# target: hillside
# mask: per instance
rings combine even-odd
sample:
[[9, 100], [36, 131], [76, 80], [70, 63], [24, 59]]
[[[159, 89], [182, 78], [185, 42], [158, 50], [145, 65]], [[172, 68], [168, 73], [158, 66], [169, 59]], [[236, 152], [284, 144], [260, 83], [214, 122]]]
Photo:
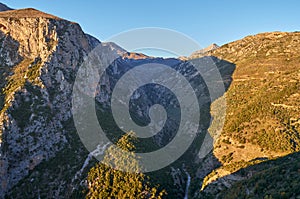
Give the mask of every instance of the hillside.
[[[124, 133], [116, 124], [112, 115], [110, 102], [113, 89], [120, 77], [130, 70], [137, 66], [147, 64], [153, 66], [160, 64], [168, 66], [177, 71], [189, 81], [195, 92], [200, 105], [201, 119], [200, 127], [195, 133], [194, 143], [189, 148], [178, 160], [160, 170], [149, 174], [153, 182], [162, 186], [168, 193], [168, 198], [181, 198], [186, 194], [187, 174], [194, 176], [197, 169], [202, 163], [195, 160], [199, 159], [197, 155], [211, 119], [209, 111], [211, 101], [207, 95], [207, 87], [202, 78], [191, 63], [172, 58], [168, 59], [150, 57], [142, 54], [128, 52], [114, 43], [102, 43], [95, 38], [83, 32], [80, 25], [33, 9], [16, 10], [0, 12], [0, 75], [1, 79], [0, 112], [0, 198], [6, 197], [15, 198], [84, 198], [84, 191], [87, 187], [85, 183], [88, 171], [96, 162], [93, 158], [93, 153], [102, 154], [107, 144], [97, 140], [92, 140], [96, 145], [92, 150], [88, 151], [80, 140], [73, 121], [72, 106], [72, 91], [79, 67], [84, 64], [87, 56], [93, 56], [95, 63], [105, 63], [109, 66], [101, 82], [101, 86], [97, 87], [95, 99], [96, 103], [90, 110], [96, 109], [99, 121], [107, 131], [107, 136], [112, 140], [117, 140]], [[177, 98], [166, 88], [150, 84], [138, 90], [131, 98], [132, 108], [131, 113], [136, 122], [140, 124], [147, 124], [149, 120], [149, 108], [154, 104], [160, 104], [166, 108], [168, 117], [163, 129], [153, 137], [144, 140], [137, 148], [142, 151], [157, 149], [165, 145], [174, 137], [179, 124], [180, 111]], [[234, 69], [234, 64], [212, 57], [198, 60], [200, 64], [210, 61], [211, 65], [202, 70], [208, 70], [205, 75], [209, 76], [214, 70], [221, 69], [226, 88], [230, 85], [231, 75]], [[153, 71], [152, 67], [148, 67], [146, 71], [139, 75], [146, 79], [149, 73], [154, 72], [159, 77], [163, 71]], [[90, 113], [85, 110], [78, 110], [77, 115], [88, 118]], [[163, 81], [171, 81], [174, 76], [166, 76]], [[195, 125], [186, 120], [186, 128]], [[82, 91], [89, 90], [92, 84], [88, 84]], [[190, 132], [186, 131], [182, 136], [190, 136]], [[209, 173], [211, 169], [207, 168], [202, 172]], [[125, 100], [123, 95], [118, 101]], [[209, 70], [211, 66], [216, 67]]]
[[0, 199], [8, 194], [15, 198], [37, 198], [39, 194], [43, 197], [57, 198], [61, 197], [66, 198], [73, 190], [68, 187], [76, 187], [75, 178], [81, 177], [80, 170], [89, 153], [80, 142], [72, 121], [71, 106], [71, 99], [72, 87], [76, 72], [83, 59], [91, 50], [100, 45], [102, 50], [115, 55], [121, 54], [126, 51], [119, 48], [113, 43], [107, 43], [102, 46], [100, 41], [93, 37], [84, 33], [78, 24], [32, 9], [23, 9], [0, 12], [0, 65], [0, 91], [0, 184]]
[[[300, 59], [299, 53], [300, 47], [300, 33], [272, 32], [248, 36], [240, 40], [226, 44], [217, 49], [207, 53], [206, 55], [211, 55], [231, 62], [236, 64], [236, 69], [232, 75], [233, 80], [231, 85], [226, 93], [227, 101], [227, 111], [225, 124], [221, 135], [215, 143], [213, 153], [218, 160], [222, 163], [221, 167], [217, 168], [205, 178], [202, 189], [212, 191], [209, 187], [210, 183], [229, 186], [231, 184], [244, 178], [234, 175], [230, 181], [230, 174], [240, 169], [263, 161], [274, 160], [300, 150], [300, 120], [299, 116], [300, 108], [300, 67], [299, 63]], [[228, 175], [228, 178], [221, 178]]]
[[[300, 130], [300, 64], [300, 33], [274, 32], [257, 34], [224, 45], [220, 47], [215, 44], [194, 53], [187, 59], [167, 59], [151, 57], [140, 53], [129, 52], [113, 43], [104, 43], [83, 32], [79, 24], [30, 8], [13, 11], [1, 4], [4, 11], [0, 13], [0, 198], [85, 198], [88, 171], [96, 164], [93, 154], [102, 155], [108, 144], [88, 137], [95, 146], [93, 152], [86, 149], [79, 136], [73, 120], [78, 114], [81, 119], [89, 119], [91, 111], [96, 110], [97, 118], [110, 140], [117, 141], [124, 133], [113, 118], [111, 104], [113, 91], [119, 79], [129, 71], [140, 65], [165, 65], [175, 70], [186, 79], [194, 90], [200, 109], [199, 127], [191, 145], [178, 159], [162, 169], [145, 174], [150, 183], [157, 184], [168, 193], [164, 198], [271, 198], [293, 198], [298, 197], [299, 178]], [[149, 114], [151, 105], [158, 104], [164, 107], [168, 116], [161, 131], [150, 138], [142, 139], [136, 147], [138, 152], [154, 151], [167, 144], [176, 136], [181, 114], [179, 99], [168, 89], [158, 85], [148, 84], [136, 90], [130, 98], [130, 115], [137, 124], [145, 125], [151, 122]], [[77, 74], [79, 69], [91, 55], [95, 55], [91, 62], [108, 64], [105, 74], [97, 84], [93, 99], [94, 106], [86, 108], [83, 100], [83, 108], [77, 110], [72, 101], [75, 80], [78, 76], [85, 78], [89, 71]], [[224, 85], [224, 91], [211, 98], [206, 80], [217, 71], [221, 73], [221, 79], [213, 82], [215, 86]], [[166, 71], [153, 71], [153, 67], [149, 67], [138, 75], [147, 80], [149, 73], [155, 73], [158, 77]], [[227, 101], [227, 107], [225, 118], [217, 112], [226, 110], [221, 102], [225, 96]], [[79, 85], [83, 93], [90, 90], [92, 83], [85, 86]], [[208, 146], [203, 157], [201, 151], [204, 140]], [[219, 137], [217, 135], [223, 119], [225, 119], [224, 127]], [[164, 76], [164, 82], [172, 80], [173, 76]], [[185, 141], [191, 132], [187, 131], [182, 135]], [[125, 94], [117, 100], [121, 103], [126, 100]], [[185, 127], [193, 127], [193, 122], [187, 121]], [[195, 66], [200, 66], [202, 71], [200, 76]], [[214, 141], [214, 147], [211, 153], [209, 147]], [[158, 160], [154, 158], [151, 163], [157, 164]], [[81, 123], [80, 128], [90, 124]], [[180, 87], [183, 92], [188, 88]], [[124, 84], [128, 88], [130, 82]]]

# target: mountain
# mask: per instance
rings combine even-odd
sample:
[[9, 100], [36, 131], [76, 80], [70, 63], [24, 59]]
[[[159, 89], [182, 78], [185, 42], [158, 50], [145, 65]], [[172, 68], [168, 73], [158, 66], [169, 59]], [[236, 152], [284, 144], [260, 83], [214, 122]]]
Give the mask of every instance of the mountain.
[[[112, 140], [116, 140], [122, 133], [115, 123], [111, 111], [110, 102], [113, 89], [116, 85], [118, 79], [128, 71], [139, 65], [151, 65], [163, 64], [174, 69], [187, 79], [195, 90], [200, 107], [202, 122], [195, 138], [195, 142], [181, 158], [164, 169], [148, 174], [159, 184], [168, 191], [169, 197], [183, 197], [186, 191], [186, 175], [188, 171], [192, 176], [201, 163], [197, 154], [201, 146], [209, 124], [211, 116], [209, 112], [211, 101], [216, 99], [209, 99], [206, 85], [191, 63], [172, 58], [168, 59], [150, 57], [139, 53], [128, 52], [114, 43], [102, 43], [90, 35], [84, 33], [79, 24], [30, 8], [25, 9], [5, 11], [0, 13], [0, 64], [0, 87], [1, 91], [0, 100], [0, 186], [0, 198], [6, 197], [17, 198], [84, 198], [83, 192], [88, 169], [94, 165], [95, 161], [82, 143], [78, 135], [73, 121], [72, 106], [72, 91], [79, 67], [84, 63], [88, 56], [96, 63], [108, 64], [109, 66], [101, 82], [101, 86], [97, 87], [95, 99], [97, 114], [105, 128], [113, 130], [107, 134]], [[177, 98], [167, 89], [163, 87], [156, 87], [151, 84], [140, 89], [131, 97], [132, 115], [138, 124], [149, 124], [149, 108], [155, 104], [160, 104], [166, 108], [169, 120], [165, 123], [164, 128], [152, 138], [146, 139], [138, 146], [139, 150], [153, 150], [165, 145], [173, 138], [178, 127], [179, 107]], [[230, 76], [235, 66], [228, 62], [211, 57], [201, 59], [196, 60], [200, 65], [209, 62], [218, 68], [203, 68], [204, 74], [208, 76], [215, 70], [221, 70], [227, 88], [230, 84]], [[140, 74], [147, 80], [148, 73]], [[154, 72], [151, 66], [147, 68], [148, 72]], [[203, 173], [208, 173], [212, 170], [208, 167]], [[175, 77], [165, 77], [166, 82]], [[81, 89], [89, 91], [90, 85]], [[83, 111], [78, 111], [80, 116], [85, 116]], [[102, 143], [98, 148], [104, 148], [106, 143]], [[164, 71], [156, 71], [158, 77]], [[119, 101], [126, 100], [120, 97]]]
[[69, 120], [71, 116], [70, 107], [71, 86], [70, 82], [74, 76], [76, 66], [82, 62], [84, 56], [93, 49], [88, 36], [83, 33], [79, 25], [33, 9], [23, 9], [19, 10], [0, 12], [1, 33], [0, 31], [1, 43], [1, 66], [0, 70], [1, 82], [1, 99], [0, 104], [1, 110], [0, 114], [1, 154], [0, 158], [1, 164], [1, 174], [0, 181], [1, 187], [0, 196], [3, 196], [7, 191], [12, 189], [16, 184], [34, 170], [37, 165], [54, 157], [64, 148], [66, 148], [70, 145], [67, 134], [68, 130], [64, 129], [65, 122]]
[[[101, 42], [89, 35], [85, 34], [77, 23], [71, 22], [49, 14], [31, 8], [25, 9], [0, 12], [0, 28], [1, 46], [0, 53], [1, 61], [0, 74], [1, 78], [0, 113], [0, 144], [1, 148], [0, 159], [0, 183], [1, 187], [0, 198], [9, 191], [14, 190], [27, 189], [22, 186], [27, 186], [26, 176], [35, 176], [28, 179], [33, 189], [37, 188], [36, 194], [48, 186], [47, 192], [52, 197], [60, 196], [68, 186], [64, 180], [68, 179], [70, 183], [73, 177], [80, 169], [88, 154], [82, 145], [73, 147], [80, 140], [71, 124], [72, 119], [71, 108], [71, 97], [72, 87], [77, 69], [91, 50], [100, 45], [103, 51], [107, 51], [111, 54], [120, 54], [121, 48], [112, 43], [107, 43], [101, 46]], [[42, 178], [48, 178], [52, 173], [56, 173], [55, 168], [61, 171], [57, 175], [66, 175], [71, 178], [52, 176], [51, 185], [46, 185], [48, 180]], [[13, 197], [36, 197], [31, 195], [21, 194]], [[45, 169], [40, 164], [48, 165]], [[33, 186], [36, 181], [38, 187]], [[50, 165], [50, 159], [54, 165]], [[59, 189], [60, 185], [65, 189]], [[74, 149], [73, 153], [69, 152]]]
[[203, 57], [208, 53], [220, 47], [216, 44], [214, 43], [202, 49], [198, 50], [194, 52], [189, 56], [188, 57], [184, 56], [181, 56], [177, 58], [184, 61], [185, 61], [193, 59], [197, 59], [198, 58]]
[[216, 44], [214, 43], [210, 45], [205, 48], [202, 49], [195, 52], [191, 54], [189, 58], [191, 59], [199, 57], [202, 55], [206, 55], [205, 54], [217, 49], [218, 48], [220, 47]]
[[[238, 197], [249, 197], [252, 195], [253, 198], [280, 195], [280, 192], [287, 192], [292, 190], [282, 188], [282, 186], [276, 185], [277, 180], [265, 182], [264, 187], [268, 186], [270, 187], [255, 197], [254, 187], [254, 183], [258, 183], [258, 175], [261, 180], [270, 178], [271, 172], [270, 166], [275, 164], [277, 160], [282, 163], [281, 157], [294, 153], [296, 158], [300, 148], [300, 120], [299, 116], [300, 106], [299, 100], [300, 92], [299, 54], [300, 48], [300, 32], [294, 32], [290, 33], [284, 32], [271, 32], [249, 36], [237, 41], [226, 44], [217, 49], [211, 51], [204, 54], [217, 57], [226, 60], [235, 64], [236, 68], [232, 76], [232, 82], [226, 94], [227, 100], [227, 112], [225, 124], [222, 132], [215, 144], [213, 152], [214, 156], [221, 162], [222, 166], [218, 167], [204, 179], [204, 183], [202, 186], [202, 192], [210, 193], [215, 196], [219, 190], [227, 190], [227, 197], [235, 191], [230, 191], [231, 186], [236, 186], [235, 193], [237, 193], [237, 187], [243, 187], [244, 192]], [[273, 173], [274, 179], [279, 178], [284, 181], [285, 174], [281, 173]], [[260, 163], [264, 161], [265, 171], [261, 171], [258, 167], [252, 166]], [[288, 166], [282, 166], [278, 163], [278, 168], [285, 168], [288, 173], [290, 169]], [[279, 188], [269, 192], [267, 191], [271, 186]], [[287, 159], [286, 165], [291, 165], [292, 161]], [[298, 180], [294, 179], [293, 183], [299, 184]], [[221, 198], [225, 197], [224, 193], [219, 195]], [[295, 168], [299, 168], [299, 164], [295, 164]], [[234, 184], [241, 181], [239, 185]], [[252, 184], [250, 187], [250, 179]]]
[[[244, 198], [299, 197], [296, 187], [298, 187], [300, 128], [299, 108], [300, 82], [299, 65], [300, 33], [272, 32], [249, 36], [237, 41], [219, 47], [215, 44], [194, 53], [185, 61], [173, 58], [165, 59], [129, 52], [116, 44], [102, 42], [83, 32], [79, 24], [33, 9], [32, 8], [0, 12], [0, 162], [0, 198], [85, 198], [87, 171], [97, 163], [92, 154], [102, 154], [107, 144], [101, 142], [93, 152], [89, 152], [82, 143], [74, 124], [74, 117], [89, 119], [88, 111], [77, 110], [72, 103], [72, 92], [76, 78], [85, 78], [89, 71], [79, 72], [79, 67], [91, 58], [90, 62], [107, 64], [108, 68], [98, 84], [93, 100], [95, 104], [91, 110], [95, 110], [99, 122], [111, 140], [117, 140], [123, 133], [114, 120], [111, 105], [113, 91], [119, 79], [129, 71], [140, 65], [149, 65], [146, 71], [138, 74], [146, 80], [150, 72], [160, 76], [166, 71], [153, 71], [153, 66], [163, 64], [175, 70], [184, 77], [195, 91], [200, 110], [199, 128], [194, 141], [185, 153], [177, 160], [170, 165], [157, 171], [146, 173], [153, 184], [159, 184], [168, 193], [167, 198]], [[177, 97], [168, 89], [162, 86], [150, 84], [137, 89], [130, 99], [130, 114], [136, 123], [147, 126], [151, 121], [149, 114], [151, 105], [158, 104], [164, 107], [168, 117], [161, 131], [151, 138], [141, 140], [141, 144], [136, 147], [141, 151], [154, 151], [170, 142], [175, 136], [181, 114]], [[225, 90], [211, 98], [205, 79], [220, 71], [221, 79], [211, 81], [216, 85], [225, 85]], [[92, 84], [78, 88], [83, 92], [88, 92]], [[201, 155], [203, 142], [208, 144], [204, 157]], [[117, 101], [125, 103], [127, 95], [119, 97]], [[224, 129], [220, 132], [219, 125], [225, 119]], [[174, 76], [163, 78], [163, 82], [169, 82]], [[216, 114], [221, 110], [226, 109], [226, 115]], [[226, 97], [227, 103], [226, 107], [220, 101]], [[201, 75], [195, 70], [196, 66], [201, 68]], [[124, 82], [127, 88], [131, 82]], [[182, 86], [181, 91], [188, 90]], [[209, 147], [214, 144], [213, 151]], [[188, 131], [184, 136], [190, 136]], [[157, 163], [156, 159], [150, 161]], [[78, 111], [72, 112], [72, 108]]]
[[0, 11], [5, 11], [12, 10], [14, 9], [10, 8], [4, 4], [2, 3], [0, 3]]

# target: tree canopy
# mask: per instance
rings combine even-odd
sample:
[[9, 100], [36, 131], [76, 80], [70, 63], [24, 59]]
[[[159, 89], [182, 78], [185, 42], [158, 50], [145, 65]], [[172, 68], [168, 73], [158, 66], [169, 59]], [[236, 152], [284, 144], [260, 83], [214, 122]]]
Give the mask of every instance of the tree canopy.
[[[88, 182], [88, 193], [86, 198], [126, 198], [130, 199], [143, 198], [156, 198], [160, 199], [167, 193], [164, 191], [158, 191], [158, 186], [151, 186], [149, 179], [145, 174], [138, 172], [141, 170], [141, 166], [139, 164], [137, 155], [134, 152], [135, 146], [134, 144], [137, 140], [135, 135], [133, 132], [129, 132], [120, 138], [116, 144], [116, 146], [112, 145], [106, 150], [104, 158], [102, 162], [95, 165], [89, 172], [87, 180]], [[136, 171], [134, 172], [127, 172], [129, 171]]]

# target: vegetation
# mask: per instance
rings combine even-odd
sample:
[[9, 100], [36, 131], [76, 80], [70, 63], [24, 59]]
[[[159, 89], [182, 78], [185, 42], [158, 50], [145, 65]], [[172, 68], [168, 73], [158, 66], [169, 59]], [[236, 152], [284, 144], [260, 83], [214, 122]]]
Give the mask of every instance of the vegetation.
[[[235, 82], [228, 92], [228, 111], [234, 113], [231, 115], [227, 115], [224, 132], [229, 135], [240, 143], [249, 142], [260, 146], [266, 149], [281, 152], [291, 152], [299, 150], [299, 125], [293, 125], [292, 118], [297, 118], [299, 109], [293, 96], [298, 93], [300, 87], [296, 71], [293, 73], [288, 75], [278, 74], [271, 77], [264, 78], [265, 81], [259, 83], [254, 80], [251, 82]], [[295, 81], [290, 81], [291, 79], [295, 79]]]
[[221, 198], [235, 199], [236, 198], [262, 198], [266, 199], [273, 198], [271, 199], [294, 198], [299, 198], [300, 196], [299, 184], [300, 180], [299, 169], [300, 169], [299, 152], [290, 156], [283, 158], [260, 164], [247, 168], [244, 172], [249, 175], [250, 172], [254, 173], [249, 179], [241, 181], [235, 184], [229, 189], [220, 193]]
[[[243, 39], [226, 45], [216, 50], [212, 54], [219, 57], [223, 57], [224, 59], [234, 61], [237, 67], [233, 75], [233, 81], [226, 94], [227, 100], [227, 113], [224, 127], [219, 140], [216, 144], [216, 149], [222, 146], [215, 154], [222, 163], [228, 163], [242, 160], [239, 153], [245, 153], [255, 149], [260, 152], [255, 154], [270, 157], [279, 155], [280, 156], [300, 150], [300, 129], [299, 120], [300, 102], [299, 104], [300, 88], [299, 69], [298, 65], [300, 58], [296, 52], [299, 44], [298, 34], [278, 33], [267, 33], [259, 35], [247, 37]], [[295, 44], [295, 49], [291, 49], [285, 46], [290, 45], [289, 41]], [[228, 159], [230, 153], [235, 153], [229, 162]], [[230, 49], [239, 52], [237, 56], [234, 52], [229, 53]], [[256, 158], [254, 154], [250, 155], [248, 160]]]
[[[294, 198], [299, 196], [299, 162], [296, 158], [290, 159], [279, 159], [274, 162], [269, 159], [300, 151], [300, 120], [299, 116], [300, 108], [299, 51], [297, 42], [293, 36], [280, 38], [274, 35], [275, 39], [266, 37], [251, 37], [224, 46], [211, 54], [236, 64], [232, 83], [226, 94], [227, 100], [227, 114], [224, 128], [219, 141], [215, 144], [214, 154], [223, 165], [216, 169], [201, 182], [193, 176], [189, 192], [191, 196], [203, 183], [203, 188], [215, 179], [222, 178], [221, 172], [225, 170], [224, 175], [235, 172], [245, 177], [243, 181], [233, 184], [232, 189], [219, 192], [221, 198]], [[186, 180], [183, 175], [179, 185], [174, 186], [174, 182], [170, 174], [170, 167], [181, 169], [184, 162], [187, 171], [193, 175], [197, 173], [201, 163], [194, 163], [197, 149], [202, 145], [202, 139], [196, 139], [191, 148], [178, 160], [168, 167], [149, 174], [150, 178], [139, 172], [141, 168], [137, 157], [133, 151], [150, 151], [157, 148], [153, 140], [148, 140], [139, 144], [132, 134], [120, 137], [120, 130], [115, 127], [111, 113], [102, 112], [96, 103], [97, 115], [104, 115], [99, 123], [105, 123], [105, 129], [115, 130], [113, 134], [107, 134], [127, 155], [123, 154], [111, 147], [106, 152], [103, 163], [97, 164], [89, 171], [87, 181], [88, 188], [86, 198], [163, 198], [167, 193], [152, 184], [164, 183], [163, 188], [168, 190], [168, 197], [173, 198], [179, 198], [178, 194], [185, 185]], [[76, 132], [69, 133], [71, 127], [63, 124], [68, 136], [68, 146], [58, 153], [56, 157], [40, 164], [24, 179], [14, 188], [10, 195], [14, 198], [32, 198], [31, 192], [41, 191], [41, 198], [56, 197], [45, 193], [55, 193], [60, 185], [69, 184], [69, 190], [64, 190], [70, 195], [75, 184], [72, 180], [81, 167], [88, 152], [84, 151]], [[20, 89], [24, 88], [33, 95], [40, 95], [34, 85], [42, 86], [39, 79], [41, 64], [39, 60], [25, 59], [9, 71], [5, 71], [5, 83], [0, 82], [2, 91], [0, 98], [1, 113], [6, 111], [14, 97]], [[43, 99], [30, 97], [31, 101], [23, 100], [19, 107], [14, 109], [11, 114], [17, 121], [20, 128], [28, 124], [28, 119], [34, 111], [41, 113], [50, 113], [50, 108], [36, 102]], [[206, 121], [204, 126], [210, 122], [209, 105], [202, 109], [201, 121]], [[214, 115], [212, 132], [219, 127], [217, 121], [221, 119]], [[83, 198], [85, 193], [76, 194], [71, 196], [66, 194], [66, 198], [76, 197]], [[286, 54], [287, 43], [295, 48]], [[44, 186], [39, 182], [52, 182]], [[88, 171], [86, 169], [81, 176], [86, 176]], [[134, 169], [135, 173], [125, 172]], [[71, 142], [70, 138], [76, 140]], [[220, 108], [217, 103], [216, 108]], [[209, 198], [209, 194], [205, 197]]]
[[38, 77], [40, 76], [40, 69], [42, 64], [40, 60], [39, 59], [35, 60], [28, 59], [24, 59], [24, 60], [14, 67], [12, 71], [12, 75], [7, 78], [7, 82], [2, 91], [2, 92], [5, 97], [3, 101], [4, 106], [0, 113], [2, 113], [6, 111], [8, 107], [10, 102], [13, 98], [14, 93], [25, 86], [26, 80], [34, 85], [39, 85], [40, 87], [42, 83], [40, 81]]
[[[147, 177], [143, 173], [139, 173], [141, 168], [138, 162], [138, 158], [135, 154], [133, 150], [135, 149], [134, 143], [135, 141], [134, 134], [130, 133], [121, 137], [117, 143], [118, 147], [126, 152], [127, 156], [123, 153], [118, 151], [114, 146], [110, 146], [106, 152], [103, 160], [104, 164], [100, 163], [91, 169], [89, 173], [87, 179], [89, 192], [88, 190], [87, 198], [133, 198], [131, 199], [140, 198], [162, 198], [163, 195], [165, 195], [165, 191], [158, 191], [156, 187], [151, 187]], [[132, 170], [136, 172], [128, 172]]]
[[[300, 74], [299, 65], [300, 57], [298, 53], [300, 49], [300, 44], [299, 33], [265, 33], [254, 36], [250, 36], [238, 41], [227, 44], [209, 54], [229, 61], [237, 65], [233, 75], [233, 81], [226, 93], [227, 101], [227, 107], [224, 127], [218, 140], [215, 144], [214, 150], [214, 154], [222, 164], [221, 166], [205, 177], [203, 185], [204, 190], [212, 190], [215, 184], [220, 185], [221, 178], [239, 170], [250, 167], [255, 171], [258, 168], [250, 166], [265, 161], [267, 166], [271, 160], [300, 151], [300, 120], [299, 116], [300, 108]], [[293, 189], [292, 187], [299, 186], [299, 179], [293, 179], [287, 176], [287, 180], [281, 183], [291, 188], [282, 188], [276, 178], [285, 180], [283, 174], [264, 166], [264, 170], [253, 179], [251, 186], [247, 180], [235, 186], [234, 191], [220, 197], [231, 198], [296, 198], [297, 194], [288, 194], [283, 192], [292, 193]], [[258, 181], [256, 192], [261, 193], [252, 195], [251, 190], [246, 186], [252, 187]], [[272, 177], [270, 176], [275, 176], [272, 182], [263, 183], [267, 179]], [[239, 189], [244, 190], [239, 195]], [[218, 182], [210, 184], [213, 180]], [[293, 186], [288, 184], [293, 182]], [[204, 196], [209, 198], [209, 194]], [[216, 198], [214, 193], [212, 198]], [[212, 191], [206, 191], [207, 194]], [[289, 169], [286, 164], [286, 169]]]
[[[84, 161], [88, 155], [88, 152], [82, 144], [74, 126], [72, 118], [67, 121], [62, 123], [63, 128], [66, 132], [66, 137], [69, 143], [63, 149], [56, 154], [56, 156], [44, 161], [29, 172], [28, 176], [21, 180], [17, 185], [13, 187], [9, 194], [10, 198], [37, 198], [38, 196], [41, 198], [56, 198], [59, 191], [63, 198], [84, 198], [83, 187], [80, 186], [80, 179], [74, 179], [76, 172], [80, 170]], [[63, 190], [58, 190], [57, 188], [61, 183], [65, 183], [67, 188]], [[83, 172], [82, 176], [87, 176], [87, 172], [90, 167], [89, 165]]]

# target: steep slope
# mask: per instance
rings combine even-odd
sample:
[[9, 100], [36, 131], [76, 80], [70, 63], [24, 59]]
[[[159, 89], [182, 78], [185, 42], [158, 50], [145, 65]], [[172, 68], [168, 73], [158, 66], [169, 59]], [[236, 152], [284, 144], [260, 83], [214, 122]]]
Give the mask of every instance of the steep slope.
[[300, 93], [300, 67], [299, 63], [300, 59], [299, 53], [300, 49], [300, 33], [271, 32], [273, 33], [264, 33], [252, 36], [224, 45], [217, 49], [207, 53], [204, 55], [212, 55], [236, 64], [236, 69], [233, 75], [233, 81], [229, 89], [226, 93], [227, 101], [227, 112], [225, 124], [221, 135], [215, 144], [214, 150], [214, 154], [223, 165], [207, 176], [202, 187], [204, 191], [213, 189], [206, 188], [205, 186], [212, 182], [228, 186], [236, 181], [244, 179], [234, 175], [227, 178], [220, 178], [250, 165], [256, 164], [259, 162], [277, 158], [300, 150], [300, 120], [299, 116], [300, 108], [300, 103], [299, 99]]
[[69, 120], [71, 116], [70, 107], [71, 107], [70, 100], [73, 76], [84, 57], [93, 47], [89, 42], [88, 38], [82, 31], [79, 25], [33, 9], [24, 9], [20, 10], [0, 12], [1, 36], [1, 91], [2, 89], [0, 120], [0, 132], [1, 154], [0, 152], [1, 172], [0, 183], [1, 187], [0, 196], [13, 187], [40, 163], [46, 161], [55, 156], [60, 151], [70, 144], [64, 122]]
[[5, 11], [0, 13], [0, 78], [0, 165], [0, 199], [5, 195], [15, 198], [34, 198], [38, 197], [57, 198], [65, 198], [70, 196], [83, 178], [81, 174], [91, 158], [79, 139], [72, 121], [71, 106], [71, 98], [72, 88], [78, 68], [91, 50], [100, 45], [101, 51], [111, 56], [127, 57], [132, 56], [137, 59], [148, 57], [144, 55], [130, 53], [113, 43], [102, 43], [95, 38], [83, 32], [79, 24], [30, 8], [26, 9]]
[[[102, 43], [83, 32], [78, 24], [32, 9], [23, 9], [0, 12], [0, 92], [0, 198], [6, 196], [12, 198], [81, 198], [85, 196], [76, 189], [83, 184], [87, 170], [94, 162], [80, 141], [73, 123], [71, 111], [71, 98], [72, 88], [78, 68], [90, 51], [100, 44], [100, 49], [109, 55], [120, 56], [110, 66], [107, 72], [108, 76], [98, 89], [96, 99], [97, 112], [108, 129], [116, 131], [108, 135], [113, 141], [121, 134], [120, 129], [116, 127], [109, 109], [109, 102], [113, 88], [119, 78], [129, 70], [138, 65], [156, 63], [167, 65], [184, 75], [195, 89], [201, 106], [201, 128], [193, 144], [181, 158], [168, 167], [149, 175], [167, 190], [170, 198], [181, 198], [188, 194], [200, 197], [204, 194], [220, 195], [230, 193], [227, 188], [231, 186], [241, 187], [236, 182], [250, 178], [260, 171], [256, 164], [265, 161], [265, 167], [279, 164], [281, 159], [270, 162], [266, 161], [299, 151], [300, 138], [299, 133], [299, 90], [300, 72], [299, 67], [300, 33], [266, 33], [247, 37], [241, 40], [227, 44], [218, 48], [214, 45], [193, 55], [192, 58], [201, 57], [191, 62], [185, 62], [175, 59], [152, 58], [142, 54], [130, 53], [113, 43]], [[226, 88], [227, 106], [226, 122], [220, 138], [216, 141], [214, 151], [204, 159], [198, 157], [198, 151], [212, 119], [212, 126], [217, 125], [214, 121], [218, 121], [218, 115], [214, 115], [214, 110], [225, 107], [219, 107], [217, 99], [209, 100], [205, 84], [191, 63], [203, 63], [211, 60], [220, 71]], [[138, 123], [147, 124], [149, 120], [148, 110], [150, 105], [159, 103], [173, 111], [174, 121], [169, 122], [163, 130], [141, 146], [139, 150], [156, 149], [164, 145], [175, 136], [173, 132], [176, 128], [177, 102], [167, 89], [153, 87], [149, 85], [139, 90], [132, 98], [133, 116]], [[207, 67], [205, 75], [209, 76], [214, 71]], [[204, 191], [198, 192], [201, 184]], [[266, 171], [264, 177], [272, 171]], [[249, 169], [244, 172], [243, 167]], [[215, 57], [202, 57], [207, 55]], [[99, 148], [105, 149], [105, 145]], [[294, 175], [294, 170], [290, 173]]]
[[2, 3], [0, 3], [0, 11], [3, 11], [12, 10], [12, 8], [10, 8], [4, 4]]
[[[299, 172], [300, 164], [299, 160], [300, 154], [298, 152], [293, 154], [274, 160], [258, 164], [242, 169], [234, 174], [235, 176], [239, 176], [242, 180], [235, 183], [230, 187], [222, 187], [222, 192], [214, 194], [214, 199], [217, 195], [218, 198], [258, 198], [300, 198], [299, 183], [300, 179], [299, 176]], [[213, 185], [209, 187], [212, 190], [217, 190], [218, 183], [216, 183], [214, 187]]]
[[[148, 64], [162, 64], [173, 68], [188, 80], [195, 91], [200, 106], [201, 116], [201, 123], [194, 142], [187, 152], [177, 161], [162, 170], [150, 174], [162, 187], [167, 189], [170, 198], [183, 197], [187, 187], [186, 174], [194, 176], [197, 169], [202, 164], [197, 154], [200, 148], [211, 119], [209, 111], [211, 100], [207, 95], [207, 87], [204, 81], [192, 64], [175, 59], [166, 59], [149, 57], [138, 53], [130, 53], [113, 43], [102, 43], [91, 36], [84, 33], [78, 24], [60, 18], [34, 9], [20, 9], [22, 10], [5, 11], [0, 13], [0, 75], [1, 79], [0, 112], [0, 197], [21, 198], [83, 198], [84, 194], [80, 190], [80, 186], [85, 186], [84, 181], [87, 171], [95, 162], [92, 158], [92, 154], [86, 150], [76, 132], [71, 111], [71, 95], [78, 68], [90, 52], [97, 47], [99, 55], [103, 55], [104, 61], [108, 61], [112, 57], [117, 58], [110, 64], [105, 77], [96, 91], [96, 109], [102, 125], [111, 131], [107, 134], [112, 140], [116, 140], [121, 133], [114, 121], [110, 109], [110, 101], [113, 88], [120, 77], [129, 70], [139, 65]], [[138, 146], [140, 150], [154, 150], [167, 144], [175, 135], [179, 116], [177, 99], [168, 89], [151, 85], [147, 85], [134, 94], [131, 100], [133, 109], [131, 114], [137, 123], [145, 124], [149, 123], [149, 109], [151, 105], [158, 103], [167, 108], [170, 119], [161, 131]], [[209, 76], [214, 70], [221, 69], [226, 88], [230, 85], [232, 73], [236, 67], [231, 63], [212, 57], [197, 60], [201, 66], [208, 62], [218, 68], [203, 68], [204, 75]], [[106, 145], [101, 145], [96, 153], [101, 153]], [[205, 168], [204, 173], [209, 173], [211, 168]], [[140, 75], [148, 76], [146, 72]], [[192, 178], [191, 184], [195, 183]]]

